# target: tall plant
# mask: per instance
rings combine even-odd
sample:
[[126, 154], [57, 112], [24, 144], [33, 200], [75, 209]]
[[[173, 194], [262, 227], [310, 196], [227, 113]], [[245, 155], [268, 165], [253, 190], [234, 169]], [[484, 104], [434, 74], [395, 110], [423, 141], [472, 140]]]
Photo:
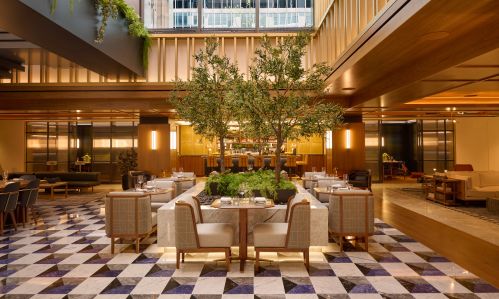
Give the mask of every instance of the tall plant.
[[198, 52], [194, 57], [196, 62], [196, 66], [192, 68], [192, 80], [185, 82], [178, 82], [176, 87], [177, 91], [185, 91], [185, 96], [181, 96], [176, 93], [172, 99], [172, 102], [180, 118], [187, 120], [191, 123], [195, 132], [208, 138], [209, 139], [218, 138], [220, 147], [221, 171], [225, 171], [224, 159], [225, 155], [225, 139], [229, 134], [229, 122], [234, 121], [234, 113], [238, 108], [235, 102], [235, 88], [242, 82], [242, 77], [236, 64], [232, 63], [226, 56], [221, 56], [217, 53], [219, 44], [215, 39], [211, 38], [206, 41], [206, 48]]
[[343, 109], [338, 105], [324, 100], [325, 79], [332, 72], [332, 68], [323, 63], [315, 64], [306, 71], [302, 66], [302, 59], [305, 54], [307, 44], [310, 39], [308, 33], [300, 33], [295, 36], [289, 36], [273, 45], [267, 35], [263, 38], [260, 46], [255, 52], [255, 58], [250, 69], [250, 78], [239, 85], [237, 97], [240, 109], [239, 118], [251, 132], [257, 131], [267, 134], [276, 139], [277, 144], [275, 153], [276, 159], [275, 175], [276, 183], [280, 182], [281, 159], [282, 146], [287, 139], [295, 139], [299, 137], [309, 137], [315, 134], [323, 133], [327, 130], [333, 130], [342, 124], [343, 116]]

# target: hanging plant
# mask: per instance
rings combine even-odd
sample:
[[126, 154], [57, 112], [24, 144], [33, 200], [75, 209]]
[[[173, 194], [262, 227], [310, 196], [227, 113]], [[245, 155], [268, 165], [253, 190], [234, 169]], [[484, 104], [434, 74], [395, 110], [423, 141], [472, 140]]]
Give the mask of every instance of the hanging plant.
[[[149, 33], [142, 22], [139, 16], [132, 7], [127, 4], [124, 0], [91, 0], [94, 1], [97, 14], [101, 16], [101, 20], [97, 30], [97, 35], [95, 41], [97, 43], [102, 43], [103, 41], [109, 18], [117, 19], [120, 16], [124, 17], [128, 25], [128, 29], [129, 35], [143, 39], [142, 54], [142, 59], [143, 67], [147, 70], [148, 64], [149, 51], [151, 46], [151, 39]], [[51, 13], [53, 13], [57, 6], [57, 0], [51, 0]], [[72, 14], [74, 8], [74, 0], [69, 0], [70, 9]]]

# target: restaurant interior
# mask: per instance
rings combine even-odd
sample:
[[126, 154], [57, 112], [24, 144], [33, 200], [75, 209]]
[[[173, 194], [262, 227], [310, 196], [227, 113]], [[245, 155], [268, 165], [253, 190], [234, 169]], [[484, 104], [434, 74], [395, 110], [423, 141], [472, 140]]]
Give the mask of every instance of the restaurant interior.
[[[499, 299], [499, 27], [499, 2], [462, 0], [203, 0], [9, 0], [0, 2], [0, 185], [0, 295], [9, 298], [398, 298]], [[217, 118], [228, 110], [231, 119]], [[224, 85], [232, 71], [238, 74]], [[293, 87], [279, 83], [287, 79]], [[233, 101], [227, 109], [222, 101]]]

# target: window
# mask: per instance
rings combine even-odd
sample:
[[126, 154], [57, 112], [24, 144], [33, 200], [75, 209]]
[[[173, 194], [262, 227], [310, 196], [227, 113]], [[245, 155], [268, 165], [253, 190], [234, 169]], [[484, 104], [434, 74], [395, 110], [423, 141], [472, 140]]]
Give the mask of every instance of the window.
[[[260, 5], [256, 8], [256, 0], [204, 0], [200, 3], [201, 7], [202, 23], [198, 24], [199, 14], [197, 0], [144, 0], [144, 11], [143, 18], [146, 27], [150, 29], [198, 29], [199, 25], [203, 29], [254, 29], [258, 26], [263, 29], [278, 28], [296, 28], [311, 27], [313, 24], [312, 0], [259, 0]], [[259, 14], [259, 24], [256, 24], [256, 14]]]

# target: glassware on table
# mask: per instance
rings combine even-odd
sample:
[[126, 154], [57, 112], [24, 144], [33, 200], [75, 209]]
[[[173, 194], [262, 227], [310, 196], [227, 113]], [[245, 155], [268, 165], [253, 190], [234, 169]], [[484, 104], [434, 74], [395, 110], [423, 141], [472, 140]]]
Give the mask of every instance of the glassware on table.
[[8, 171], [4, 170], [2, 174], [3, 180], [6, 181], [7, 181], [8, 177]]
[[140, 183], [136, 183], [135, 186], [135, 191], [141, 191], [141, 184]]
[[325, 173], [326, 171], [326, 167], [323, 166], [321, 169], [321, 172]]
[[182, 175], [183, 171], [183, 168], [181, 167], [179, 167], [179, 171]]
[[151, 175], [151, 176], [150, 180], [153, 181], [156, 179], [156, 175]]
[[316, 167], [312, 167], [312, 172], [316, 172]]
[[172, 169], [172, 175], [173, 177], [176, 172], [176, 168], [174, 166]]

